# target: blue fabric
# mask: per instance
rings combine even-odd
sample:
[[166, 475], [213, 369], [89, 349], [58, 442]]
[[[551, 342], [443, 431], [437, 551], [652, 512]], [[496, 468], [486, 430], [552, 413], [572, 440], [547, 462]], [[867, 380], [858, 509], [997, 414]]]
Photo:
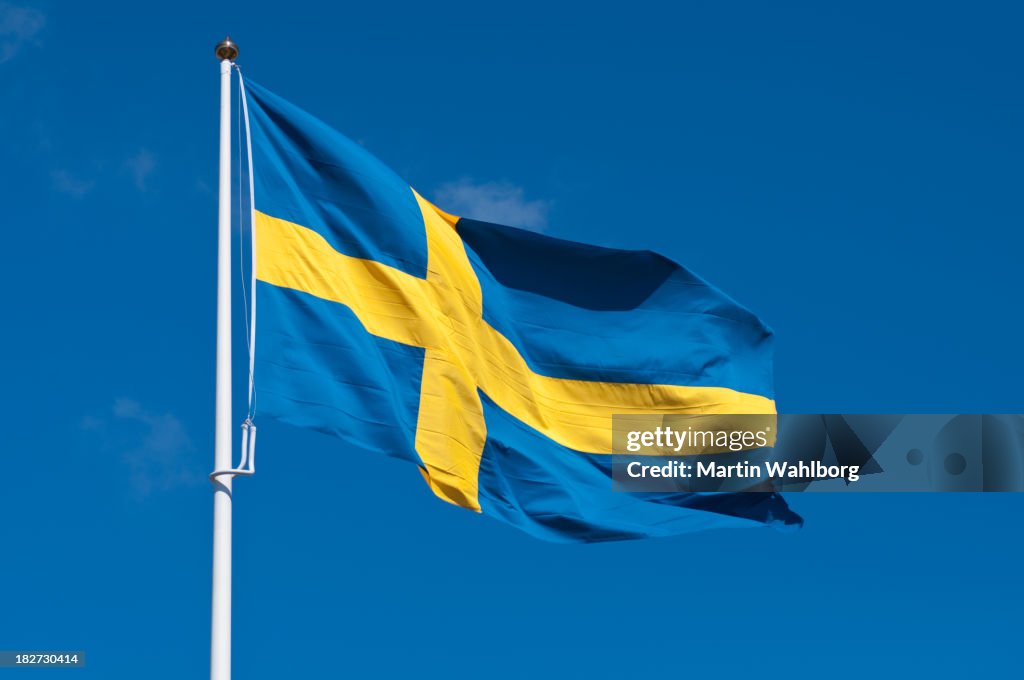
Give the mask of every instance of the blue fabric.
[[499, 518], [539, 538], [565, 542], [593, 542], [673, 535], [706, 529], [747, 527], [765, 524], [783, 528], [800, 526], [802, 521], [777, 493], [633, 493], [612, 491], [611, 456], [577, 452], [559, 445], [528, 427], [498, 407], [481, 392], [488, 435], [480, 470], [480, 500], [484, 514]]
[[424, 350], [377, 337], [367, 333], [348, 307], [300, 292], [258, 282], [256, 292], [259, 308], [255, 368], [256, 406], [260, 415], [339, 437], [352, 447], [419, 463], [413, 444], [416, 425]]
[[484, 318], [514, 344], [534, 371], [551, 377], [602, 381], [727, 387], [772, 398], [772, 334], [756, 316], [683, 267], [651, 251], [616, 250], [577, 243], [512, 228], [463, 218], [457, 226], [484, 292]]
[[318, 232], [341, 253], [387, 264], [409, 274], [425, 277], [427, 250], [420, 210], [407, 183], [362, 147], [317, 119], [250, 80], [246, 80], [252, 142], [256, 209], [271, 216], [301, 225]]

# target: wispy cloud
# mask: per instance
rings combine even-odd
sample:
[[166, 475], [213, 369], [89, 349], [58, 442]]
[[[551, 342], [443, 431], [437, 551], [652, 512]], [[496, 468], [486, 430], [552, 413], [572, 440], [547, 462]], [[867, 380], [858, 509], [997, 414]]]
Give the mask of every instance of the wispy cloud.
[[547, 217], [550, 207], [550, 202], [537, 199], [527, 201], [523, 188], [507, 182], [492, 182], [478, 183], [465, 178], [444, 184], [435, 191], [439, 208], [460, 216], [539, 231], [543, 231], [547, 226]]
[[174, 414], [152, 412], [133, 399], [120, 398], [115, 400], [108, 417], [86, 416], [79, 421], [82, 429], [94, 433], [102, 438], [106, 450], [119, 453], [128, 470], [132, 490], [137, 497], [144, 498], [152, 493], [202, 481], [190, 459], [196, 449], [182, 422]]
[[88, 194], [95, 187], [95, 182], [91, 180], [87, 180], [77, 176], [68, 170], [60, 169], [52, 172], [51, 175], [55, 189], [60, 192], [79, 199]]
[[46, 18], [44, 14], [38, 10], [30, 7], [20, 6], [5, 2], [0, 2], [0, 64], [12, 59], [27, 45], [32, 43], [45, 26]]
[[129, 158], [125, 161], [125, 166], [130, 174], [137, 189], [143, 192], [147, 190], [147, 180], [156, 167], [156, 157], [150, 150], [143, 148], [134, 155]]

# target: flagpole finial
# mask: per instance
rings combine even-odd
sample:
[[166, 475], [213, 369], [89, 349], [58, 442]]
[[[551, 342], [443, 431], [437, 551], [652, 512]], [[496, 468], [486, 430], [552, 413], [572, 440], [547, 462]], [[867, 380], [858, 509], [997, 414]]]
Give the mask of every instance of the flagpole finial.
[[215, 53], [219, 60], [227, 60], [232, 61], [237, 58], [239, 51], [238, 46], [228, 37], [216, 45]]

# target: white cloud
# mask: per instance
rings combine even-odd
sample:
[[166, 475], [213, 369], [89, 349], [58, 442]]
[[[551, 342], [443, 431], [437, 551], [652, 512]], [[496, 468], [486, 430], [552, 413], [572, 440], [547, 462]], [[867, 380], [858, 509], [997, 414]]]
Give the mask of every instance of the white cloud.
[[550, 206], [549, 201], [539, 200], [526, 200], [523, 188], [506, 182], [494, 182], [476, 183], [469, 179], [465, 178], [443, 184], [436, 192], [438, 207], [459, 216], [538, 231], [543, 231], [547, 225], [547, 217]]
[[112, 410], [115, 417], [129, 419], [139, 419], [142, 412], [141, 406], [137, 401], [126, 398], [119, 398], [115, 400]]
[[14, 5], [7, 2], [0, 2], [0, 64], [14, 58], [22, 49], [26, 45], [32, 42], [45, 25], [46, 17], [42, 12], [33, 8]]
[[82, 198], [93, 189], [95, 182], [91, 180], [86, 180], [79, 177], [67, 170], [62, 169], [53, 171], [51, 176], [56, 190], [78, 199]]
[[140, 191], [146, 191], [147, 187], [147, 179], [156, 167], [156, 159], [154, 154], [147, 149], [143, 148], [136, 154], [125, 161], [125, 165], [132, 177], [136, 188]]
[[202, 477], [192, 461], [195, 448], [182, 422], [171, 413], [153, 413], [131, 398], [118, 398], [113, 404], [110, 418], [87, 415], [79, 421], [82, 429], [94, 433], [101, 438], [104, 450], [120, 453], [128, 471], [131, 487], [136, 497], [143, 498], [151, 493], [201, 481]]

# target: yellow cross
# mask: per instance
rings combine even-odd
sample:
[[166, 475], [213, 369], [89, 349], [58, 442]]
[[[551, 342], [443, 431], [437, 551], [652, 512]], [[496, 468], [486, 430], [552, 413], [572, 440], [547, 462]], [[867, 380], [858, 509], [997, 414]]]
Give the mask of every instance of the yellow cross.
[[455, 227], [458, 218], [444, 213], [414, 192], [424, 218], [428, 251], [427, 278], [419, 278], [383, 264], [341, 254], [314, 230], [257, 212], [257, 279], [273, 285], [296, 290], [348, 306], [370, 334], [425, 349], [415, 446], [423, 465], [422, 472], [435, 494], [451, 503], [479, 511], [477, 478], [487, 430], [477, 389], [517, 419], [563, 446], [587, 453], [612, 453], [612, 414], [693, 414], [775, 413], [775, 402], [765, 397], [724, 388], [600, 382], [553, 378], [533, 372], [513, 344], [482, 318], [483, 303], [480, 285]]

